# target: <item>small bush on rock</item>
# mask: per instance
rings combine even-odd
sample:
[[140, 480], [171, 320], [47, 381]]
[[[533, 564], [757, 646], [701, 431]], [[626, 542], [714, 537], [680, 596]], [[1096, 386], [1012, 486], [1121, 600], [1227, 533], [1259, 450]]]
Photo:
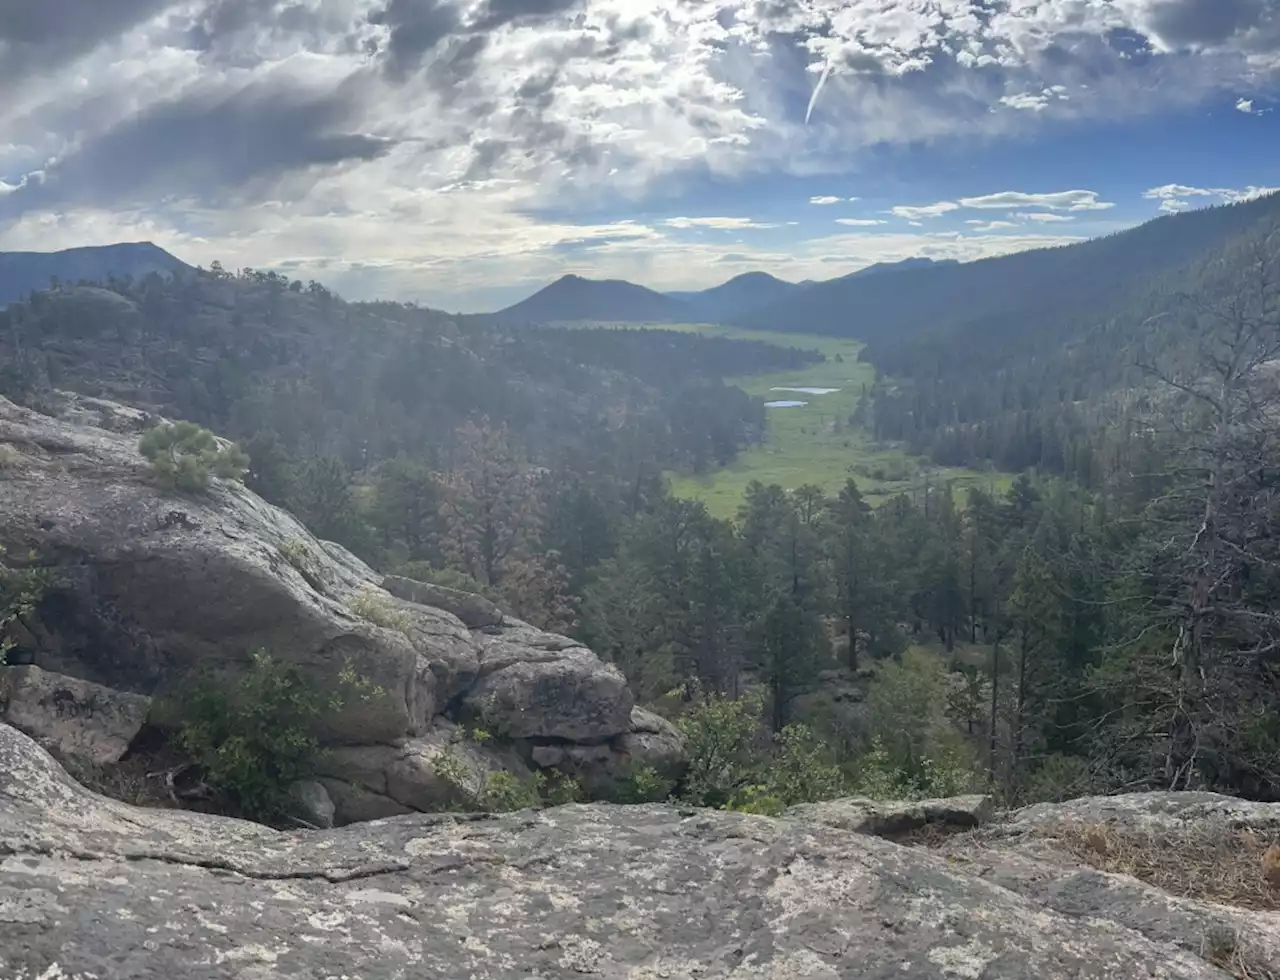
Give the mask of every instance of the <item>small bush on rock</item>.
[[407, 635], [412, 626], [412, 619], [406, 612], [398, 607], [389, 597], [370, 586], [365, 586], [356, 592], [348, 602], [349, 607], [358, 616], [378, 626], [399, 631]]
[[221, 443], [211, 431], [191, 422], [181, 421], [174, 423], [163, 423], [147, 431], [139, 441], [139, 450], [150, 463], [156, 480], [164, 487], [189, 492], [202, 492], [208, 489], [213, 477], [243, 482], [249, 463], [247, 455], [234, 443]]

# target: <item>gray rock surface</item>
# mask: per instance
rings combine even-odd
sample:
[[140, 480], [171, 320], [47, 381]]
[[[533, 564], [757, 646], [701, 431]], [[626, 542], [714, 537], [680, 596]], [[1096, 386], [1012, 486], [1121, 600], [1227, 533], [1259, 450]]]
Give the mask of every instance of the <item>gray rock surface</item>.
[[339, 780], [364, 791], [353, 796], [345, 787], [338, 790], [335, 802], [339, 824], [370, 818], [364, 814], [376, 804], [369, 794], [389, 801], [377, 817], [405, 813], [404, 808], [426, 812], [482, 806], [488, 778], [494, 773], [505, 772], [523, 780], [532, 775], [514, 750], [482, 745], [466, 737], [464, 732], [449, 722], [441, 722], [424, 736], [406, 739], [396, 745], [376, 745], [340, 748], [330, 751], [323, 760], [321, 773], [329, 787]]
[[[1228, 948], [1247, 964], [1236, 975], [1263, 978], [1280, 975], [1280, 912], [1254, 911], [1175, 895], [1129, 876], [1086, 867], [1064, 838], [1078, 836], [1080, 828], [1101, 828], [1131, 840], [1156, 839], [1166, 851], [1165, 861], [1204, 864], [1206, 849], [1230, 861], [1232, 835], [1250, 834], [1265, 843], [1280, 838], [1280, 804], [1257, 803], [1205, 792], [1147, 792], [1034, 805], [1011, 812], [973, 834], [950, 838], [941, 852], [956, 868], [1018, 893], [1062, 915], [1106, 918], [1151, 940], [1204, 956]], [[1240, 874], [1262, 876], [1252, 854]]]
[[335, 805], [326, 787], [317, 780], [302, 780], [290, 787], [290, 793], [296, 808], [296, 815], [317, 829], [331, 829], [335, 822]]
[[[382, 588], [383, 577], [336, 543], [318, 541], [292, 515], [268, 504], [239, 484], [216, 480], [208, 495], [165, 493], [154, 486], [137, 446], [138, 412], [98, 400], [66, 395], [62, 411], [73, 422], [38, 414], [0, 398], [0, 542], [10, 559], [30, 553], [57, 572], [57, 583], [46, 603], [57, 615], [39, 616], [17, 655], [46, 671], [162, 702], [204, 670], [231, 681], [243, 672], [257, 649], [298, 666], [322, 689], [334, 689], [347, 667], [381, 690], [375, 698], [347, 698], [343, 710], [325, 719], [324, 741], [339, 747], [364, 747], [389, 766], [382, 776], [349, 780], [326, 773], [340, 815], [436, 808], [452, 801], [433, 798], [439, 784], [424, 761], [449, 720], [493, 719], [489, 731], [513, 743], [544, 737], [596, 745], [629, 734], [633, 697], [620, 672], [574, 641], [501, 616], [481, 597], [397, 578], [393, 594]], [[511, 768], [506, 754], [480, 768]], [[527, 760], [529, 745], [516, 744]]]
[[118, 762], [147, 719], [151, 701], [149, 697], [117, 691], [85, 680], [43, 670], [33, 665], [0, 666], [0, 719], [32, 736], [64, 756], [76, 756], [99, 765]]
[[683, 736], [672, 722], [637, 706], [631, 713], [630, 730], [606, 743], [587, 745], [569, 743], [536, 745], [532, 751], [532, 759], [538, 766], [555, 767], [576, 778], [590, 796], [605, 799], [615, 798], [620, 785], [638, 768], [647, 767], [672, 784], [682, 778], [688, 767]]
[[572, 806], [489, 819], [414, 815], [329, 831], [284, 833], [224, 818], [169, 811], [146, 811], [92, 795], [72, 782], [38, 746], [9, 727], [0, 730], [0, 976], [155, 980], [471, 978], [486, 980], [591, 976], [621, 980], [749, 980], [901, 980], [1084, 980], [1222, 980], [1227, 975], [1194, 953], [1100, 914], [1067, 913], [974, 874], [941, 856], [813, 822], [664, 807]]
[[454, 615], [470, 628], [497, 627], [504, 624], [504, 615], [497, 605], [482, 596], [443, 586], [425, 583], [400, 576], [387, 576], [382, 581], [382, 587], [397, 598], [422, 605], [434, 606]]
[[991, 821], [997, 812], [992, 798], [985, 795], [969, 795], [960, 797], [919, 801], [884, 802], [858, 797], [853, 797], [791, 807], [789, 813], [793, 816], [860, 833], [889, 837], [907, 833], [929, 826], [971, 829]]
[[519, 739], [552, 738], [581, 742], [601, 741], [629, 732], [634, 699], [622, 673], [615, 666], [601, 662], [591, 651], [567, 638], [520, 627], [513, 635], [486, 636], [481, 650], [479, 679], [466, 696], [466, 706], [485, 728], [495, 734]]

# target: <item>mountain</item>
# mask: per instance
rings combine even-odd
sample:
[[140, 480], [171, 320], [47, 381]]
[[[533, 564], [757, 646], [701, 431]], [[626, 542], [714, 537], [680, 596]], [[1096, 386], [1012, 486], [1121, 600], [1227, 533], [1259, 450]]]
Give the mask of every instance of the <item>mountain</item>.
[[935, 263], [886, 275], [857, 273], [819, 283], [781, 302], [769, 304], [732, 318], [734, 324], [748, 327], [830, 333], [870, 341], [887, 338], [900, 345], [923, 332], [935, 332], [953, 325], [1002, 322], [1014, 332], [1068, 310], [1103, 309], [1134, 280], [1177, 267], [1221, 244], [1266, 214], [1280, 214], [1280, 197], [1271, 196], [1244, 203], [1166, 216], [1117, 234], [1076, 244], [1028, 251], [966, 263]]
[[139, 279], [152, 272], [170, 273], [190, 267], [174, 256], [150, 242], [138, 242], [90, 247], [83, 247], [54, 252], [0, 252], [0, 306], [13, 302], [33, 291], [47, 289], [54, 278], [66, 283], [74, 284], [82, 280], [103, 281], [110, 277]]
[[689, 305], [699, 320], [718, 321], [786, 298], [804, 289], [804, 285], [785, 281], [764, 272], [756, 271], [739, 275], [720, 285], [700, 291], [688, 291], [668, 292], [667, 296]]
[[574, 275], [566, 275], [524, 300], [489, 316], [490, 321], [507, 324], [544, 323], [567, 321], [680, 322], [695, 318], [694, 310], [686, 303], [642, 286], [621, 280], [593, 280]]
[[946, 465], [974, 465], [988, 460], [1009, 471], [1032, 467], [1073, 476], [1089, 486], [1127, 459], [1126, 432], [1152, 431], [1163, 409], [1150, 367], [1194, 364], [1215, 318], [1205, 310], [1220, 309], [1226, 297], [1257, 297], [1259, 268], [1274, 278], [1280, 271], [1273, 234], [1280, 217], [1280, 194], [1245, 202], [1162, 217], [1121, 233], [1074, 245], [995, 258], [944, 269], [907, 272], [891, 278], [910, 287], [900, 290], [883, 278], [820, 285], [797, 299], [825, 293], [807, 312], [788, 307], [789, 319], [865, 340], [862, 355], [888, 381], [877, 388], [872, 415], [876, 439], [901, 443]]
[[886, 273], [899, 272], [923, 268], [935, 268], [958, 265], [958, 260], [952, 259], [935, 260], [927, 257], [912, 257], [895, 262], [876, 263], [848, 275], [845, 279], [861, 278]]

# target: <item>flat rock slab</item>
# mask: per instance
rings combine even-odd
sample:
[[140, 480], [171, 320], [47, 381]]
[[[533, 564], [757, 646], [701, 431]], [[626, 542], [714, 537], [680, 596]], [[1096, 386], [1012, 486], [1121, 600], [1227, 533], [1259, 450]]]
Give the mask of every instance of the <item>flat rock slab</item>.
[[69, 779], [44, 751], [12, 728], [0, 730], [0, 976], [121, 978], [280, 978], [384, 980], [433, 977], [493, 980], [590, 976], [631, 980], [704, 980], [709, 977], [770, 980], [957, 980], [1074, 980], [1113, 977], [1129, 980], [1221, 980], [1226, 975], [1195, 956], [1104, 919], [1064, 915], [1006, 889], [957, 870], [935, 855], [816, 823], [668, 807], [573, 806], [486, 819], [410, 815], [332, 831], [284, 833], [229, 819], [135, 808], [90, 794]]

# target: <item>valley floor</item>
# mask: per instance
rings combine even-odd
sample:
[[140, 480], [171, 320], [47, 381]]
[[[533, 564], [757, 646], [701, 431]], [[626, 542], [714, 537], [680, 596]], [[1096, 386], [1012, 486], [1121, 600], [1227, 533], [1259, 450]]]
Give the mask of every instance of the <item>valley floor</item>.
[[[913, 493], [951, 481], [959, 488], [976, 484], [1000, 492], [1008, 488], [1010, 478], [999, 473], [939, 467], [897, 449], [875, 446], [868, 431], [849, 422], [864, 391], [869, 391], [876, 378], [873, 366], [857, 359], [862, 344], [851, 340], [819, 335], [746, 330], [707, 324], [660, 324], [654, 329], [671, 329], [822, 351], [828, 360], [793, 371], [758, 374], [725, 379], [749, 393], [773, 401], [805, 402], [803, 406], [768, 408], [769, 431], [764, 442], [743, 452], [731, 465], [701, 475], [669, 474], [675, 495], [704, 501], [715, 517], [735, 516], [746, 486], [753, 480], [794, 489], [804, 484], [815, 484], [834, 494], [851, 476], [872, 505], [901, 493]], [[783, 390], [788, 388], [838, 389], [822, 394]]]

